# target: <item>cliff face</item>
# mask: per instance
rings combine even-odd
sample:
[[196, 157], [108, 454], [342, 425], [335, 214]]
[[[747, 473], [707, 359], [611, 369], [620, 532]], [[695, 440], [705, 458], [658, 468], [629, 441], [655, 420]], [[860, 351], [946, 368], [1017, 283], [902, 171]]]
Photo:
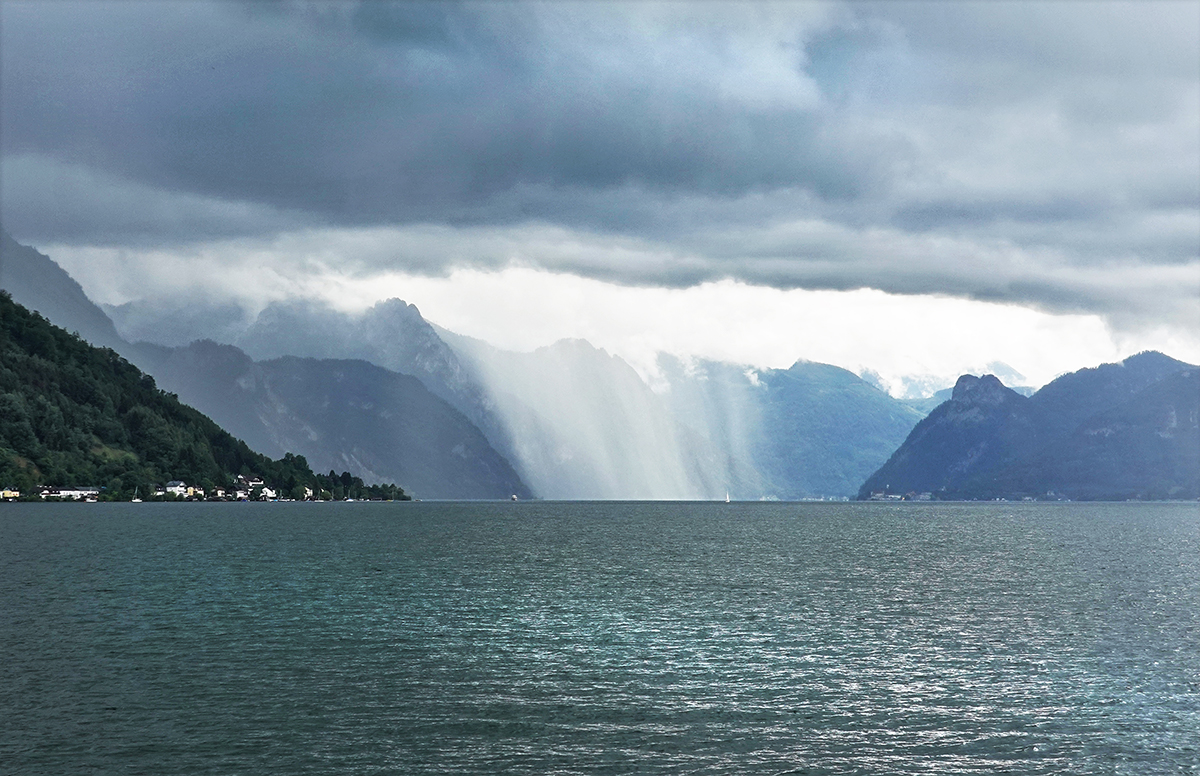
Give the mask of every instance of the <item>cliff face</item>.
[[1076, 499], [1197, 498], [1200, 489], [1200, 370], [1158, 353], [1143, 353], [1116, 364], [1108, 364], [1062, 376], [1028, 399], [1006, 388], [993, 376], [962, 376], [949, 400], [932, 411], [909, 436], [888, 462], [866, 481], [858, 493], [861, 499], [881, 491], [896, 494], [927, 491], [944, 498], [987, 498], [1062, 497]]

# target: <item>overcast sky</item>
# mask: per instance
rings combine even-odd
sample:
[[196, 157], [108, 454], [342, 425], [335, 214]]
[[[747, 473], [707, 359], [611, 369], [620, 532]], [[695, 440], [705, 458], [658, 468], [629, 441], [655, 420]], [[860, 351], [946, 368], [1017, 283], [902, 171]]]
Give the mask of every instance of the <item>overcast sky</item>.
[[956, 371], [1002, 359], [1035, 382], [1147, 346], [1200, 361], [1200, 3], [677, 3], [342, 3], [28, 2], [0, 2], [0, 213], [10, 234], [56, 257], [101, 302], [186, 292], [259, 304], [293, 295], [316, 295], [349, 310], [393, 294], [416, 303], [435, 322], [515, 348], [581, 335], [647, 366], [653, 347], [779, 366], [802, 356], [885, 373]]

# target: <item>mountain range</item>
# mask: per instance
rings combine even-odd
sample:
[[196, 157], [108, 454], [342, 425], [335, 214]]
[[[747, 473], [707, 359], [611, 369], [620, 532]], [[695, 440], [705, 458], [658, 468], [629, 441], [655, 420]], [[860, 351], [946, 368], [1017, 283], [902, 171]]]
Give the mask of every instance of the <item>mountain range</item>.
[[[1126, 440], [1130, 450], [1189, 462], [1189, 429], [1181, 427], [1181, 448], [1159, 449], [1132, 419], [1158, 394], [1136, 395], [1188, 366], [1160, 355], [1135, 358], [1127, 371], [1144, 377], [1113, 383], [1106, 367], [1065, 376], [1032, 395], [1005, 388], [996, 377], [963, 377], [950, 394], [903, 402], [838, 366], [800, 361], [785, 369], [759, 369], [737, 364], [660, 356], [655, 377], [649, 383], [624, 361], [582, 340], [567, 340], [527, 353], [515, 353], [433, 326], [415, 308], [399, 299], [386, 300], [359, 314], [347, 314], [313, 301], [273, 302], [256, 315], [194, 301], [177, 313], [164, 301], [144, 300], [108, 308], [120, 327], [53, 260], [5, 235], [0, 246], [0, 285], [22, 302], [96, 343], [111, 347], [150, 373], [165, 387], [265, 455], [302, 454], [318, 468], [344, 469], [359, 477], [395, 481], [423, 498], [552, 498], [791, 499], [868, 496], [873, 492], [932, 492], [944, 497], [979, 497], [991, 493], [1025, 493], [1067, 481], [1038, 479], [1032, 472], [1051, 473], [1060, 462], [1121, 455], [1096, 448], [1096, 439]], [[1152, 487], [1119, 491], [1169, 496], [1190, 493], [1185, 476]], [[1125, 426], [1095, 426], [1124, 402], [1131, 402]], [[1081, 497], [1106, 497], [1107, 490], [1080, 488]]]
[[960, 377], [951, 397], [920, 422], [887, 462], [864, 482], [858, 497], [869, 498], [874, 494], [932, 493], [934, 497], [955, 499], [1034, 498], [1098, 499], [1194, 499], [1200, 497], [1200, 368], [1155, 352], [1145, 352], [1114, 363], [1063, 375], [1028, 397], [1006, 388], [994, 375]]
[[[393, 298], [353, 316], [307, 300], [274, 303], [236, 329], [225, 332], [230, 341], [255, 359], [272, 359], [288, 355], [321, 359], [354, 358], [419, 378], [429, 390], [468, 417], [536, 495], [547, 498], [721, 498], [804, 498], [853, 496], [862, 480], [883, 462], [923, 414], [842, 368], [802, 361], [785, 370], [750, 370], [744, 366], [709, 362], [681, 365], [664, 356], [659, 365], [663, 376], [652, 389], [627, 363], [584, 341], [562, 341], [529, 353], [512, 353], [429, 324], [414, 306]], [[161, 328], [178, 338], [176, 323], [157, 325], [159, 306], [124, 305], [120, 314], [148, 335]]]

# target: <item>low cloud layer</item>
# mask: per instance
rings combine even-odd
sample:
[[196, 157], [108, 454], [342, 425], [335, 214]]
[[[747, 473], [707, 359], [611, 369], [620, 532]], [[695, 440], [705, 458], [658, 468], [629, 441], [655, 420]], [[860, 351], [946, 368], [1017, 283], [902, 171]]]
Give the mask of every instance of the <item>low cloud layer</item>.
[[1186, 329], [1200, 325], [1200, 9], [1196, 3], [853, 3], [801, 4], [21, 2], [0, 5], [0, 149], [4, 153], [0, 193], [4, 226], [20, 240], [98, 256], [159, 257], [227, 268], [215, 278], [240, 278], [264, 259], [289, 293], [304, 291], [296, 276], [445, 275], [456, 270], [526, 266], [635, 286], [685, 287], [726, 278], [782, 289], [877, 289], [900, 294], [938, 294], [1100, 316], [1120, 330]]

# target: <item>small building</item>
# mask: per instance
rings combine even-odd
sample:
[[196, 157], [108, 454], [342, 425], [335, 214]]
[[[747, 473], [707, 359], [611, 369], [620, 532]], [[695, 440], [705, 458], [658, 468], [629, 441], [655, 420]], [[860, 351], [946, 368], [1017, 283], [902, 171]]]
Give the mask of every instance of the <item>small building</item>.
[[243, 488], [249, 491], [255, 488], [263, 487], [266, 484], [262, 478], [252, 475], [248, 477], [244, 475], [238, 475], [235, 479], [235, 483], [239, 488]]
[[65, 488], [44, 488], [39, 494], [42, 499], [53, 498], [68, 500], [74, 500], [95, 501], [100, 492], [100, 488], [96, 486], [81, 486], [83, 487]]
[[260, 499], [263, 500], [273, 500], [277, 498], [276, 492], [270, 488], [265, 486], [261, 488]]
[[20, 492], [17, 490], [9, 488], [2, 488], [0, 491], [0, 500], [14, 500], [20, 497]]
[[184, 497], [188, 495], [188, 488], [184, 482], [176, 480], [167, 483], [165, 487], [165, 493], [171, 493], [177, 496]]

